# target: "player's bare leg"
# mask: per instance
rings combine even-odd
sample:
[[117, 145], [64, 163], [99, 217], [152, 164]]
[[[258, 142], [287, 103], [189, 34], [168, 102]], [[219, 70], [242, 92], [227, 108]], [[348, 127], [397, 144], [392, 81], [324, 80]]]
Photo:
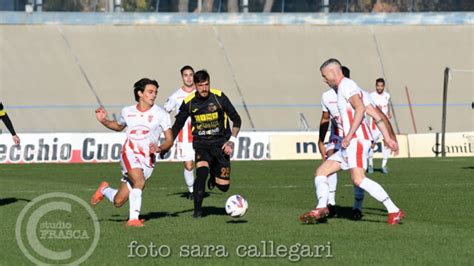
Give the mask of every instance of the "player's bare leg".
[[396, 224], [400, 222], [405, 216], [404, 212], [397, 207], [390, 198], [386, 191], [385, 191], [381, 185], [365, 176], [365, 170], [362, 168], [351, 168], [350, 170], [351, 176], [353, 183], [366, 191], [374, 198], [385, 206], [388, 212], [388, 218], [387, 222], [390, 224]]

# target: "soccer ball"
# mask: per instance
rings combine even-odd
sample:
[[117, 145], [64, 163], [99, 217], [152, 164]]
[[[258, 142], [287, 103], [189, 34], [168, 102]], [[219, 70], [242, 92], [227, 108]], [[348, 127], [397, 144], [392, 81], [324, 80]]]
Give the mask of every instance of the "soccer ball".
[[226, 212], [230, 215], [230, 216], [235, 218], [244, 216], [246, 214], [248, 207], [248, 202], [240, 195], [232, 195], [227, 199], [225, 207]]

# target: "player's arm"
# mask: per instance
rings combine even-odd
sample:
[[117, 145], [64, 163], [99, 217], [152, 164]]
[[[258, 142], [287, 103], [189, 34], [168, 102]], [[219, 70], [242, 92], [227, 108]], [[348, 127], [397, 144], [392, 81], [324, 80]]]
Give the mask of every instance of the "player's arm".
[[121, 131], [127, 126], [125, 125], [119, 124], [117, 121], [113, 120], [108, 120], [107, 117], [107, 111], [101, 106], [95, 110], [96, 118], [99, 122], [107, 128], [112, 130], [120, 132]]
[[231, 155], [233, 151], [234, 145], [235, 142], [241, 127], [241, 123], [242, 123], [240, 115], [238, 113], [235, 108], [226, 95], [222, 93], [222, 100], [221, 102], [224, 112], [226, 112], [232, 122], [233, 122], [231, 136], [229, 140], [222, 146], [222, 148], [227, 155]]
[[176, 102], [172, 96], [170, 96], [167, 100], [164, 105], [164, 109], [166, 112], [171, 113], [175, 106], [176, 106]]
[[386, 126], [384, 122], [383, 116], [380, 115], [376, 108], [375, 109], [372, 105], [368, 105], [366, 109], [367, 114], [371, 116], [375, 121], [377, 127], [378, 127], [382, 134], [387, 144], [395, 153], [396, 155], [398, 152], [398, 144], [396, 140], [392, 138], [389, 132], [389, 130]]
[[1, 118], [3, 122], [11, 134], [14, 142], [16, 144], [20, 144], [20, 139], [15, 132], [13, 124], [8, 115], [4, 110], [3, 105], [4, 104], [0, 103], [0, 120]]
[[176, 138], [180, 131], [183, 127], [186, 121], [190, 114], [189, 113], [189, 107], [190, 101], [189, 103], [185, 103], [184, 100], [179, 109], [179, 110], [178, 114], [175, 116], [175, 120], [173, 125], [172, 128], [172, 142]]
[[327, 156], [326, 152], [326, 148], [324, 144], [324, 140], [329, 127], [330, 119], [330, 117], [329, 112], [327, 112], [323, 111], [321, 116], [319, 130], [319, 137], [318, 144], [319, 150], [321, 154], [323, 160], [326, 160], [326, 156]]
[[364, 118], [365, 110], [366, 109], [359, 94], [353, 94], [348, 100], [349, 102], [352, 106], [355, 111], [354, 116], [354, 118], [349, 130], [348, 134], [344, 137], [342, 144], [343, 147], [346, 148], [349, 146], [349, 143], [356, 131], [359, 127], [361, 123], [363, 118]]
[[[163, 132], [165, 138], [163, 142], [158, 146], [154, 143], [151, 143], [150, 146], [150, 153], [157, 153], [166, 152], [172, 147], [174, 142], [173, 140], [173, 136], [171, 128], [169, 128], [164, 131]], [[164, 157], [164, 153], [162, 156], [160, 153], [160, 157], [162, 158]]]
[[379, 107], [374, 107], [375, 111], [380, 115], [383, 120], [383, 122], [385, 126], [388, 130], [388, 132], [390, 136], [393, 140], [397, 141], [396, 135], [391, 124], [390, 119], [389, 117], [385, 115]]

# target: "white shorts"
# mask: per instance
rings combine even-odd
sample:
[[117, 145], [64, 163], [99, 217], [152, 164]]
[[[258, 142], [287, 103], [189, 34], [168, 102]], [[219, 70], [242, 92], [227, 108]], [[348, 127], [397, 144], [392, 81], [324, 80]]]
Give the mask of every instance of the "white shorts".
[[336, 136], [335, 137], [331, 137], [329, 141], [325, 146], [326, 147], [326, 151], [333, 150], [340, 150], [341, 148], [342, 141], [342, 137]]
[[154, 162], [150, 156], [145, 156], [142, 154], [137, 154], [132, 151], [123, 149], [120, 162], [121, 166], [121, 170], [123, 178], [122, 177], [122, 182], [127, 182], [128, 180], [127, 175], [128, 171], [134, 168], [138, 168], [142, 169], [146, 181], [152, 174], [154, 167]]
[[342, 170], [346, 170], [354, 168], [360, 168], [367, 169], [367, 163], [368, 151], [371, 145], [371, 140], [366, 140], [352, 139], [349, 145], [346, 149], [342, 149], [337, 152], [328, 158], [328, 160], [332, 160], [340, 162]]
[[195, 159], [195, 151], [194, 151], [192, 143], [185, 143], [177, 142], [176, 145], [176, 157], [178, 161], [194, 161]]

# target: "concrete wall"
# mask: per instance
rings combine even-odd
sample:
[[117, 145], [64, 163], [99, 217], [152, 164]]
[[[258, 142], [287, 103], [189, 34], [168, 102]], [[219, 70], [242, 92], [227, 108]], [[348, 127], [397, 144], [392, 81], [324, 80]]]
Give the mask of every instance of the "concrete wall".
[[[387, 79], [387, 89], [392, 95], [399, 132], [414, 133], [405, 92], [405, 85], [410, 91], [418, 132], [440, 131], [443, 76], [445, 66], [457, 69], [474, 70], [474, 25], [221, 25], [40, 25], [0, 25], [0, 99], [4, 102], [18, 132], [75, 132], [106, 131], [94, 118], [94, 109], [98, 104], [76, 62], [77, 58], [102, 102], [111, 112], [118, 115], [122, 106], [133, 104], [132, 84], [143, 76], [157, 79], [160, 85], [157, 103], [161, 105], [180, 84], [179, 68], [188, 63], [196, 69], [206, 68], [210, 73], [212, 86], [223, 90], [238, 108], [243, 119], [243, 130], [253, 130], [237, 88], [238, 83], [256, 129], [294, 130], [300, 128], [299, 114], [304, 113], [312, 129], [318, 128], [320, 113], [320, 94], [327, 89], [320, 76], [319, 67], [326, 58], [335, 57], [351, 68], [353, 79], [362, 87], [372, 92], [375, 79], [382, 76]], [[474, 98], [474, 72], [452, 72], [450, 83], [447, 130], [452, 131], [474, 131], [474, 118], [471, 104]]]

